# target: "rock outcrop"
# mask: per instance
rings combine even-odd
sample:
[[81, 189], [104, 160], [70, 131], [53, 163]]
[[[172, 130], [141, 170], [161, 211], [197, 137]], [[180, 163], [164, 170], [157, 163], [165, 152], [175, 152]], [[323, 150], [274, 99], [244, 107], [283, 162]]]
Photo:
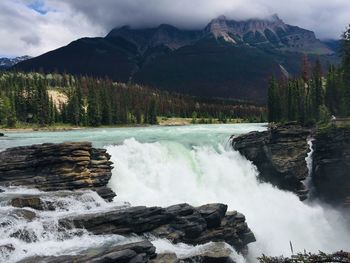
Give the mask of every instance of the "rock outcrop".
[[43, 201], [40, 197], [34, 196], [20, 196], [22, 197], [17, 197], [12, 199], [11, 201], [11, 205], [14, 207], [23, 208], [28, 207], [26, 208], [31, 208], [37, 210], [55, 210], [55, 208], [52, 202], [47, 201]]
[[65, 255], [61, 256], [37, 257], [33, 257], [25, 259], [20, 261], [20, 263], [35, 263], [39, 262], [52, 263], [71, 262], [80, 263], [92, 262], [97, 263], [113, 262], [138, 263], [145, 263], [156, 256], [155, 247], [148, 241], [143, 241], [139, 242], [122, 245], [113, 245], [106, 247], [95, 248], [89, 249], [85, 251], [80, 252], [79, 255]]
[[315, 189], [315, 195], [319, 198], [331, 204], [350, 206], [350, 128], [348, 127], [338, 128], [332, 127], [322, 131], [318, 131], [315, 137], [313, 148], [314, 148], [313, 161], [313, 170], [312, 179]]
[[237, 150], [255, 165], [256, 165], [260, 173], [260, 180], [271, 183], [281, 189], [291, 191], [295, 193], [303, 200], [307, 198], [308, 191], [303, 182], [308, 175], [308, 169], [305, 159], [309, 150], [307, 142], [307, 138], [310, 134], [310, 130], [302, 127], [294, 123], [290, 123], [281, 126], [271, 127], [268, 131], [260, 132], [252, 132], [248, 134], [232, 138], [233, 149]]
[[[28, 258], [20, 261], [19, 263], [32, 263], [41, 262], [50, 263], [71, 262], [80, 263], [91, 262], [102, 263], [109, 262], [132, 263], [194, 263], [192, 262], [201, 263], [235, 263], [230, 257], [232, 251], [226, 247], [225, 243], [220, 243], [212, 242], [206, 251], [198, 252], [192, 255], [186, 257], [178, 258], [176, 254], [155, 254], [156, 248], [148, 241], [141, 241], [139, 242], [122, 245], [111, 245], [107, 247], [93, 248], [81, 252], [79, 256], [75, 255], [49, 256], [40, 256]], [[7, 245], [3, 246], [0, 246], [0, 250], [10, 251], [15, 248], [11, 245]]]
[[0, 186], [23, 186], [35, 188], [45, 191], [72, 190], [81, 189], [90, 189], [95, 191], [106, 200], [112, 200], [115, 195], [113, 191], [106, 186], [111, 176], [112, 164], [110, 161], [110, 156], [105, 149], [96, 149], [88, 142], [79, 142], [75, 143], [45, 144], [10, 148], [0, 153]]
[[176, 254], [172, 253], [162, 254], [158, 254], [157, 257], [150, 261], [149, 263], [194, 263], [192, 262], [201, 263], [235, 263], [231, 257], [232, 251], [227, 248], [227, 244], [220, 242], [212, 242], [202, 251], [198, 251], [195, 253], [184, 257], [178, 258]]
[[247, 251], [247, 244], [255, 241], [254, 235], [248, 227], [244, 216], [237, 212], [227, 212], [227, 206], [222, 204], [211, 204], [195, 208], [187, 204], [179, 204], [167, 208], [153, 207], [134, 207], [115, 210], [102, 213], [91, 213], [84, 215], [61, 219], [60, 223], [63, 227], [68, 228], [72, 227], [79, 228], [83, 228], [96, 235], [109, 234], [129, 235], [134, 234], [142, 235], [145, 234], [150, 234], [154, 236], [167, 239], [176, 244], [180, 242], [193, 245], [204, 244], [210, 242], [225, 242], [231, 245], [238, 251], [244, 253]]

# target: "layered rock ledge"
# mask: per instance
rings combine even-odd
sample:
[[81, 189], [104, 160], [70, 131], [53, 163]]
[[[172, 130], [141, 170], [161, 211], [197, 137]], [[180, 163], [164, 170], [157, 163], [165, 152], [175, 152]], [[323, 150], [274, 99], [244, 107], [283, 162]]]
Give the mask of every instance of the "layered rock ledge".
[[179, 258], [174, 253], [168, 254], [155, 254], [156, 249], [150, 241], [141, 241], [133, 243], [121, 245], [116, 244], [98, 248], [88, 249], [81, 252], [79, 256], [75, 255], [49, 256], [38, 256], [25, 259], [20, 261], [20, 263], [35, 263], [39, 262], [52, 263], [70, 262], [81, 263], [89, 262], [100, 263], [110, 262], [133, 263], [192, 263], [194, 262], [199, 263], [234, 263], [231, 257], [231, 250], [227, 248], [225, 243], [220, 243], [212, 242], [206, 249], [206, 251], [198, 252], [192, 255], [189, 255], [185, 257]]
[[294, 123], [271, 127], [268, 131], [260, 132], [252, 132], [248, 134], [232, 138], [232, 144], [234, 149], [238, 151], [255, 165], [256, 165], [260, 173], [260, 180], [271, 183], [281, 189], [291, 191], [295, 193], [303, 200], [307, 198], [308, 191], [303, 182], [308, 176], [308, 169], [305, 159], [309, 150], [307, 139], [310, 135], [311, 131]]
[[350, 207], [350, 127], [329, 127], [328, 129], [320, 130], [316, 133], [313, 149], [314, 147], [313, 162], [313, 170], [312, 179], [315, 189], [316, 196], [326, 202], [336, 205], [342, 205]]
[[248, 227], [244, 216], [237, 212], [227, 212], [227, 206], [223, 204], [210, 204], [198, 207], [193, 207], [187, 204], [180, 204], [165, 208], [155, 207], [143, 207], [143, 206], [120, 209], [101, 213], [91, 213], [62, 219], [58, 222], [65, 228], [75, 227], [76, 228], [83, 228], [92, 233], [97, 235], [110, 234], [118, 234], [124, 236], [134, 234], [140, 235], [149, 234], [153, 236], [167, 239], [174, 243], [180, 242], [192, 245], [204, 244], [210, 242], [226, 242], [242, 253], [247, 253], [247, 244], [255, 241], [254, 235]]
[[41, 256], [28, 258], [20, 261], [20, 263], [35, 263], [39, 262], [52, 263], [71, 262], [80, 263], [92, 262], [96, 263], [117, 262], [124, 262], [145, 263], [156, 256], [155, 249], [151, 242], [147, 241], [143, 241], [139, 242], [122, 245], [113, 245], [105, 247], [89, 249], [81, 252], [77, 255], [50, 256], [44, 257], [46, 256], [40, 257]]
[[99, 149], [93, 148], [91, 142], [69, 142], [71, 143], [51, 144], [45, 144], [10, 148], [0, 153], [0, 186], [22, 186], [39, 189], [45, 191], [73, 190], [82, 189], [90, 189], [95, 191], [102, 197], [107, 200], [112, 200], [115, 195], [113, 191], [106, 186], [111, 177], [112, 163], [110, 161], [110, 156], [105, 149]]

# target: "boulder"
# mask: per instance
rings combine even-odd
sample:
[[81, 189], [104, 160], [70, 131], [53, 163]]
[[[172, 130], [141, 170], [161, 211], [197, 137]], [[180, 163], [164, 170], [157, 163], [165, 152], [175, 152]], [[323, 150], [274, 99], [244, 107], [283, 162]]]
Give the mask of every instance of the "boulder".
[[350, 127], [330, 127], [326, 129], [319, 130], [316, 134], [313, 146], [314, 150], [313, 159], [313, 166], [312, 181], [315, 188], [315, 196], [328, 203], [335, 205], [339, 205], [350, 206]]
[[0, 137], [6, 136], [5, 135], [5, 134], [0, 132]]
[[175, 253], [161, 253], [163, 254], [158, 254], [154, 259], [149, 262], [150, 263], [180, 263], [180, 261], [177, 257]]
[[112, 163], [110, 161], [110, 156], [105, 149], [96, 149], [88, 142], [69, 142], [71, 143], [49, 144], [45, 144], [10, 148], [0, 153], [0, 186], [23, 186], [37, 188], [44, 191], [73, 190], [80, 189], [89, 189], [94, 190], [106, 200], [111, 201], [115, 195], [113, 191], [106, 186], [111, 177]]
[[108, 212], [90, 213], [85, 215], [68, 217], [60, 220], [59, 222], [63, 227], [68, 228], [73, 226], [77, 228], [83, 228], [94, 234], [100, 235], [109, 234], [129, 235], [134, 234], [140, 235], [147, 234], [162, 238], [166, 238], [174, 243], [184, 243], [192, 245], [204, 244], [210, 242], [225, 242], [233, 246], [237, 251], [244, 252], [247, 250], [247, 244], [255, 241], [255, 237], [245, 222], [245, 218], [242, 214], [235, 212], [226, 212], [227, 206], [222, 204], [211, 204], [200, 207], [193, 207], [187, 204], [182, 204], [166, 208], [154, 207], [143, 207], [143, 206], [118, 209], [114, 209]]
[[15, 251], [15, 248], [13, 244], [7, 244], [3, 245], [0, 245], [0, 257], [4, 259], [8, 259], [9, 255], [14, 251]]
[[[36, 213], [32, 211], [25, 209], [13, 209], [13, 210], [8, 211], [6, 216], [12, 218], [20, 218], [24, 219], [29, 222], [34, 220], [36, 217]], [[4, 218], [4, 216], [1, 217]]]
[[271, 127], [268, 131], [260, 132], [252, 132], [248, 134], [235, 137], [232, 137], [232, 144], [234, 149], [238, 151], [249, 160], [258, 168], [260, 180], [271, 183], [281, 189], [291, 191], [295, 193], [304, 201], [307, 197], [308, 191], [303, 182], [307, 177], [309, 173], [305, 159], [309, 151], [309, 147], [307, 143], [307, 138], [311, 135], [311, 130], [300, 126], [295, 123], [288, 123], [288, 124]]
[[178, 258], [176, 254], [170, 253], [158, 254], [157, 257], [150, 261], [150, 263], [194, 263], [192, 262], [201, 263], [235, 263], [231, 257], [232, 251], [228, 248], [226, 244], [221, 242], [213, 242], [209, 244], [209, 245], [202, 249], [193, 253], [193, 254], [183, 257]]
[[122, 245], [117, 244], [106, 246], [96, 248], [96, 247], [80, 252], [79, 255], [48, 256], [38, 256], [29, 258], [19, 261], [21, 263], [35, 263], [39, 262], [52, 263], [71, 262], [80, 263], [92, 262], [97, 263], [113, 262], [128, 263], [145, 263], [156, 256], [155, 251], [155, 247], [148, 240], [139, 242]]
[[14, 207], [22, 208], [27, 207], [37, 210], [51, 210], [51, 211], [55, 210], [55, 208], [52, 203], [53, 202], [43, 201], [38, 197], [36, 196], [23, 196], [21, 197], [17, 197], [12, 199], [11, 201], [11, 205]]
[[205, 251], [200, 252], [186, 258], [180, 260], [185, 263], [190, 263], [194, 262], [199, 263], [235, 263], [231, 257], [232, 252], [227, 246], [225, 243], [219, 242], [215, 243], [210, 244], [210, 246], [206, 247]]

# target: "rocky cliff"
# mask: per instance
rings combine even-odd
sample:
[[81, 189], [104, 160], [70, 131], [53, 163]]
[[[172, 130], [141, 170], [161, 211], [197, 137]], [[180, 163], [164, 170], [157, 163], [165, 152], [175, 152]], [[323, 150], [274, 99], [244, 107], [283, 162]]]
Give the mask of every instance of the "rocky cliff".
[[74, 190], [79, 189], [91, 189], [97, 192], [99, 195], [107, 200], [111, 201], [115, 195], [113, 191], [106, 186], [111, 176], [112, 164], [109, 160], [111, 156], [103, 149], [96, 149], [88, 142], [80, 142], [78, 143], [44, 144], [11, 148], [0, 153], [0, 186], [22, 186], [36, 188], [45, 191]]
[[224, 243], [214, 242], [207, 246], [205, 251], [198, 252], [192, 256], [179, 258], [174, 253], [162, 254], [155, 254], [156, 248], [148, 241], [142, 241], [124, 245], [116, 245], [114, 244], [107, 247], [96, 249], [89, 249], [80, 253], [80, 255], [52, 256], [42, 257], [38, 256], [25, 259], [20, 261], [20, 263], [35, 263], [39, 262], [52, 263], [70, 262], [79, 263], [91, 262], [98, 263], [114, 262], [131, 263], [194, 263], [192, 262], [201, 263], [235, 263], [230, 256], [232, 252]]
[[317, 132], [314, 143], [313, 166], [313, 170], [312, 181], [315, 187], [315, 193], [317, 197], [327, 202], [338, 205], [350, 205], [350, 128], [346, 127], [338, 128], [333, 127]]
[[140, 235], [145, 234], [151, 234], [154, 236], [167, 239], [175, 243], [180, 242], [193, 245], [203, 244], [214, 241], [219, 242], [225, 242], [231, 245], [239, 252], [247, 252], [247, 244], [255, 241], [254, 235], [248, 227], [244, 216], [236, 211], [232, 212], [227, 212], [227, 206], [223, 204], [210, 204], [199, 207], [193, 207], [187, 204], [179, 204], [167, 208], [153, 207], [134, 207], [109, 211], [105, 213], [93, 213], [60, 220], [60, 224], [65, 227], [73, 226], [77, 228], [83, 228], [94, 234], [100, 235], [105, 234], [112, 234], [127, 235], [136, 234]]
[[310, 134], [310, 130], [302, 127], [294, 123], [290, 123], [284, 125], [273, 127], [267, 131], [261, 132], [252, 132], [248, 134], [232, 138], [233, 149], [237, 150], [255, 165], [256, 165], [260, 173], [259, 176], [262, 181], [268, 182], [284, 190], [288, 190], [296, 193], [302, 201], [307, 198], [308, 191], [303, 182], [308, 175], [308, 170], [305, 159], [309, 150], [307, 142], [307, 138]]
[[[114, 196], [113, 192], [106, 186], [111, 176], [112, 165], [109, 154], [103, 149], [96, 149], [88, 142], [75, 143], [45, 144], [11, 148], [0, 153], [0, 186], [4, 186], [0, 191], [2, 196], [0, 208], [4, 208], [0, 216], [0, 232], [8, 243], [0, 244], [0, 259], [9, 259], [22, 249], [21, 245], [37, 243], [49, 232], [56, 238], [67, 240], [78, 237], [84, 233], [88, 235], [118, 235], [126, 237], [135, 237], [128, 243], [111, 243], [84, 248], [79, 254], [63, 253], [57, 256], [34, 256], [23, 259], [22, 263], [43, 262], [150, 262], [154, 263], [171, 262], [214, 262], [233, 263], [231, 258], [232, 248], [243, 254], [247, 253], [248, 244], [255, 241], [255, 236], [249, 228], [243, 215], [236, 211], [228, 212], [226, 204], [209, 204], [198, 207], [194, 207], [188, 204], [179, 204], [165, 208], [140, 206], [136, 207], [122, 206], [94, 198], [90, 191], [69, 192], [64, 190], [78, 190], [85, 189], [94, 190], [107, 200], [111, 200]], [[184, 258], [179, 258], [174, 254], [157, 254], [155, 247], [151, 242], [155, 237], [167, 239], [173, 243], [183, 243], [191, 245], [205, 245], [204, 249]], [[28, 193], [14, 192], [6, 186], [23, 186], [52, 192], [40, 192]], [[80, 210], [73, 207], [75, 203], [83, 208]], [[52, 224], [58, 227], [50, 228]]]

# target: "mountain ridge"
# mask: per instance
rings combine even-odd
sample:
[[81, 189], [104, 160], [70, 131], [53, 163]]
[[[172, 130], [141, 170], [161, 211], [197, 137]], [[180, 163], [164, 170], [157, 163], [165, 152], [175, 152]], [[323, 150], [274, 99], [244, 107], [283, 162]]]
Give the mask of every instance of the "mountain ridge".
[[20, 56], [13, 58], [1, 57], [0, 60], [0, 69], [6, 69], [11, 67], [17, 64], [18, 63], [32, 58], [32, 57], [25, 55], [24, 56]]
[[334, 53], [329, 47], [317, 39], [314, 32], [299, 27], [286, 24], [276, 14], [266, 19], [230, 20], [224, 16], [220, 16], [212, 20], [204, 29], [198, 30], [182, 30], [174, 26], [166, 24], [162, 24], [157, 27], [134, 29], [129, 26], [123, 26], [118, 28], [114, 28], [105, 38], [122, 37], [136, 44], [142, 43], [142, 47], [154, 47], [162, 44], [171, 49], [177, 49], [187, 45], [193, 44], [201, 39], [211, 37], [218, 39], [222, 38], [226, 42], [234, 44], [246, 44], [254, 46], [262, 44], [271, 44], [273, 47], [286, 49], [290, 51], [300, 51], [308, 53], [313, 53], [321, 55]]
[[269, 78], [273, 75], [278, 77], [287, 73], [292, 76], [300, 72], [301, 59], [304, 53], [308, 53], [312, 61], [318, 56], [325, 62], [330, 59], [335, 60], [333, 50], [318, 40], [313, 32], [308, 30], [286, 24], [276, 15], [267, 20], [255, 19], [244, 21], [229, 20], [222, 16], [212, 20], [206, 27], [200, 30], [183, 30], [171, 25], [163, 24], [154, 28], [136, 29], [126, 26], [116, 28], [112, 30], [104, 37], [79, 39], [64, 47], [51, 51], [40, 56], [17, 64], [14, 68], [18, 70], [30, 71], [36, 70], [65, 72], [80, 75], [89, 75], [97, 77], [108, 77], [117, 82], [131, 82], [165, 90], [173, 91], [203, 97], [219, 97], [249, 100], [265, 100]]

